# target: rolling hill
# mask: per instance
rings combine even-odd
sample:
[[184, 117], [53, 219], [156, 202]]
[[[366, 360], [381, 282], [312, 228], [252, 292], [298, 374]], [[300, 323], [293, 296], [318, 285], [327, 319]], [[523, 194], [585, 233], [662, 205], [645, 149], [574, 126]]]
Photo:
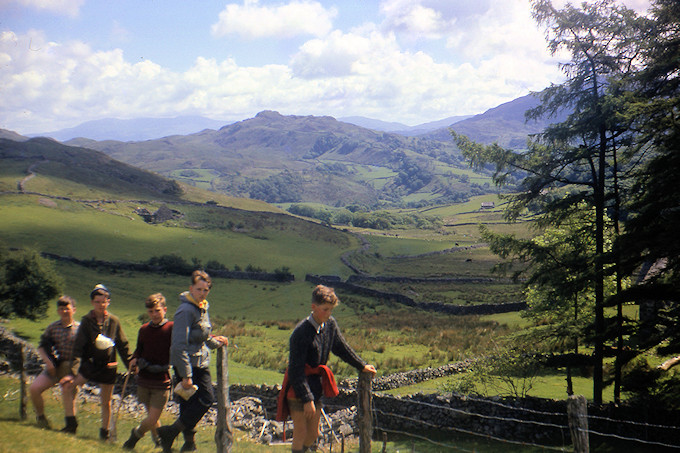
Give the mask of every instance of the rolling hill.
[[5, 165], [22, 166], [27, 176], [37, 173], [66, 180], [88, 187], [89, 191], [100, 190], [117, 193], [121, 196], [133, 196], [145, 198], [178, 199], [183, 192], [178, 183], [151, 172], [118, 161], [101, 152], [90, 149], [68, 146], [47, 138], [34, 138], [23, 141], [17, 141], [0, 138], [0, 158]]
[[199, 116], [182, 116], [174, 118], [152, 118], [118, 119], [111, 118], [89, 121], [70, 128], [36, 134], [28, 134], [33, 137], [42, 136], [53, 138], [60, 141], [67, 141], [74, 138], [83, 137], [96, 140], [138, 141], [159, 138], [170, 135], [184, 135], [211, 128], [218, 128], [229, 123], [225, 121], [215, 120]]
[[539, 105], [540, 100], [536, 95], [530, 94], [500, 105], [483, 113], [428, 133], [421, 135], [421, 137], [433, 140], [445, 140], [450, 138], [450, 129], [467, 136], [474, 141], [485, 144], [497, 143], [502, 146], [515, 149], [521, 149], [526, 147], [526, 142], [529, 135], [538, 133], [550, 124], [564, 120], [564, 115], [559, 115], [555, 118], [544, 118], [537, 120], [525, 121], [525, 112]]
[[270, 202], [316, 202], [336, 206], [358, 203], [372, 206], [410, 202], [445, 202], [458, 201], [490, 191], [489, 178], [472, 173], [451, 140], [435, 140], [376, 131], [338, 121], [331, 117], [285, 116], [273, 111], [264, 111], [252, 118], [219, 128], [183, 136], [179, 135], [138, 142], [97, 141], [84, 139], [70, 140], [68, 144], [100, 150], [117, 159], [211, 190], [235, 196], [247, 196]]
[[[465, 201], [471, 197], [494, 192], [489, 176], [471, 171], [453, 142], [450, 129], [483, 143], [496, 143], [513, 148], [524, 148], [528, 135], [541, 131], [550, 121], [524, 122], [524, 112], [539, 103], [537, 96], [528, 95], [470, 118], [456, 117], [421, 125], [428, 133], [416, 135], [418, 128], [399, 133], [382, 131], [376, 129], [400, 129], [403, 125], [354, 117], [345, 119], [365, 126], [352, 124], [326, 116], [285, 116], [273, 111], [264, 111], [251, 118], [221, 127], [183, 135], [182, 130], [190, 129], [194, 123], [187, 118], [183, 129], [175, 128], [178, 133], [157, 139], [139, 141], [99, 140], [81, 137], [64, 142], [75, 147], [98, 150], [116, 159], [196, 187], [232, 196], [257, 199], [272, 203], [292, 203], [309, 202], [335, 206], [362, 205], [371, 209], [386, 206], [420, 206]], [[155, 123], [140, 122], [135, 126], [149, 134]], [[110, 120], [97, 123], [108, 128], [110, 136], [114, 136]], [[122, 127], [134, 127], [127, 121]]]
[[[216, 202], [224, 206], [255, 211], [281, 212], [278, 208], [258, 200], [230, 197], [220, 194], [203, 191], [157, 174], [116, 160], [102, 152], [86, 148], [69, 146], [47, 138], [26, 138], [0, 129], [0, 191], [20, 191], [42, 193], [52, 196], [83, 199], [122, 199], [126, 198], [172, 202], [193, 202], [204, 203], [208, 201]], [[3, 137], [16, 135], [20, 140], [14, 140]]]
[[349, 117], [338, 118], [338, 120], [344, 122], [379, 131], [391, 132], [407, 136], [412, 136], [425, 134], [442, 128], [446, 128], [453, 124], [471, 117], [474, 115], [465, 115], [463, 116], [455, 116], [414, 126], [408, 126], [402, 123], [386, 122], [369, 118], [353, 116]]

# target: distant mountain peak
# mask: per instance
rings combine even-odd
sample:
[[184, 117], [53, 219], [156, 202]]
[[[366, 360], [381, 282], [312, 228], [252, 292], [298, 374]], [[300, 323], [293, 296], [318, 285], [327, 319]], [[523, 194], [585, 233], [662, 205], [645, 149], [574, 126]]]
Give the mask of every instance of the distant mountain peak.
[[255, 118], [265, 119], [269, 118], [274, 119], [279, 119], [285, 117], [278, 112], [273, 110], [264, 110], [256, 114]]
[[208, 129], [218, 129], [230, 122], [211, 119], [195, 115], [193, 116], [181, 116], [173, 118], [150, 118], [120, 119], [110, 118], [88, 121], [74, 127], [50, 132], [27, 134], [31, 136], [47, 136], [63, 142], [76, 138], [85, 138], [93, 140], [113, 140], [126, 142], [156, 139], [173, 135], [186, 135]]

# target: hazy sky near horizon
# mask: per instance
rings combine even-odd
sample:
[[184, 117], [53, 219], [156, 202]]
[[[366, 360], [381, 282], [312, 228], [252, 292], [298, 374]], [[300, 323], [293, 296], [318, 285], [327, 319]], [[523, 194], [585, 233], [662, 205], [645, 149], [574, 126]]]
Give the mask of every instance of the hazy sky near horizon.
[[[566, 58], [548, 54], [543, 33], [532, 20], [529, 0], [173, 0], [0, 0], [0, 127], [24, 134], [52, 131], [103, 118], [174, 117], [193, 114], [226, 121], [246, 120], [263, 110], [275, 110], [285, 115], [360, 116], [415, 125], [452, 116], [475, 114], [562, 80], [558, 64]], [[616, 0], [644, 14], [650, 0]], [[553, 0], [554, 6], [562, 7], [567, 0]]]

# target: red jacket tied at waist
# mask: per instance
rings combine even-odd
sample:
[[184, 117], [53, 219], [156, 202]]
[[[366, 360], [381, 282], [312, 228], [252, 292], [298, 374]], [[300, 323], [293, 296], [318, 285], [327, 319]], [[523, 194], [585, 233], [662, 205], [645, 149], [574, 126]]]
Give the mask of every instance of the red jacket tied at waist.
[[[320, 375], [322, 383], [323, 393], [325, 397], [336, 397], [339, 392], [333, 373], [329, 367], [325, 365], [320, 365], [316, 367], [312, 367], [306, 363], [305, 368], [305, 375]], [[288, 405], [287, 398], [296, 398], [293, 388], [289, 384], [288, 371], [286, 368], [281, 390], [278, 397], [277, 406], [277, 412], [276, 421], [285, 421], [288, 417], [290, 413]]]

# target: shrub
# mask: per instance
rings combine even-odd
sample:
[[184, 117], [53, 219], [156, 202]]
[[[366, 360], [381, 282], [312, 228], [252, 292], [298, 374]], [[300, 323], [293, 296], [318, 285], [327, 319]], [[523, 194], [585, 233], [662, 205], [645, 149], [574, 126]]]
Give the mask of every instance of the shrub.
[[50, 300], [61, 294], [63, 282], [55, 271], [50, 261], [41, 257], [36, 251], [31, 250], [9, 251], [3, 250], [2, 257], [0, 261], [0, 315], [5, 316], [14, 315], [34, 320], [45, 315]]
[[187, 262], [183, 257], [175, 254], [170, 254], [166, 255], [156, 256], [150, 258], [147, 263], [152, 266], [157, 266], [168, 272], [179, 274], [189, 274], [193, 271], [195, 267]]

